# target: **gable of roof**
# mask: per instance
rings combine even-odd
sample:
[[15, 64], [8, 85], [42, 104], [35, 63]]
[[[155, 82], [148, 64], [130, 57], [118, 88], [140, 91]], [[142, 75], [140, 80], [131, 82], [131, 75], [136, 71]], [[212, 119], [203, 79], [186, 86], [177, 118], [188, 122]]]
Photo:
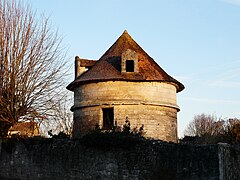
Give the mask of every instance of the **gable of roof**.
[[[117, 40], [103, 55], [90, 69], [82, 74], [71, 83], [66, 88], [73, 91], [76, 86], [83, 83], [103, 81], [111, 80], [140, 81], [151, 81], [166, 82], [174, 84], [176, 87], [178, 93], [184, 89], [184, 85], [169, 75], [149, 56], [132, 38], [126, 30]], [[132, 73], [121, 73], [121, 58], [123, 53], [128, 50], [136, 52], [138, 56], [138, 72]]]

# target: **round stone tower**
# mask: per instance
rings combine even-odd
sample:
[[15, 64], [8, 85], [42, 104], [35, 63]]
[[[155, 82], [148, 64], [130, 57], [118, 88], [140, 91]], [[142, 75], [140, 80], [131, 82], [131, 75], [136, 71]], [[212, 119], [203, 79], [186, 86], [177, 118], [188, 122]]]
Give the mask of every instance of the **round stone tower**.
[[130, 122], [132, 128], [144, 126], [145, 136], [157, 139], [168, 141], [177, 142], [177, 112], [180, 110], [176, 102], [176, 93], [181, 91], [185, 88], [181, 83], [167, 74], [130, 36], [125, 30], [124, 32], [118, 39], [106, 52], [99, 60], [90, 60], [75, 58], [75, 80], [66, 88], [74, 92], [74, 106], [71, 108], [74, 114], [73, 137], [80, 137], [95, 128], [97, 123], [101, 129], [110, 129], [114, 126], [123, 126], [127, 117]]

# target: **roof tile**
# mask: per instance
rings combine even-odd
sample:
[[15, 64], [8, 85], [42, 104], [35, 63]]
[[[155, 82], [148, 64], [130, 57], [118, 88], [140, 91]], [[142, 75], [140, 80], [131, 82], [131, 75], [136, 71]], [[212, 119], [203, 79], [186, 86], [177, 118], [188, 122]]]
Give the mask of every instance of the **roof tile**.
[[[166, 82], [173, 83], [176, 87], [178, 93], [184, 89], [184, 85], [169, 75], [149, 56], [132, 38], [125, 30], [121, 36], [117, 40], [104, 54], [90, 69], [81, 75], [71, 83], [67, 87], [67, 89], [72, 90], [79, 84], [91, 82], [96, 81], [116, 80], [137, 81], [153, 81]], [[121, 72], [121, 61], [122, 53], [129, 49], [135, 51], [138, 55], [138, 67], [139, 71], [134, 73], [125, 73]]]

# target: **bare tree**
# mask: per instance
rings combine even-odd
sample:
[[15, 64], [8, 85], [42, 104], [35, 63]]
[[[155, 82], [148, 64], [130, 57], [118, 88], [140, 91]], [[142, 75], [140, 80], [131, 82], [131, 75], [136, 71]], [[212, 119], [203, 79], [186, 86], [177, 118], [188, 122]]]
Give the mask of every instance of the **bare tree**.
[[[221, 119], [217, 119], [215, 116], [203, 114], [199, 114], [201, 115], [196, 115], [193, 120], [189, 124], [184, 133], [185, 136], [181, 141], [185, 143], [187, 142], [194, 143], [214, 144], [219, 142], [234, 143], [239, 143], [240, 141], [240, 119], [234, 118], [225, 119], [225, 120]], [[191, 136], [193, 137], [188, 137]]]
[[57, 134], [61, 132], [65, 133], [67, 135], [71, 135], [72, 131], [73, 121], [73, 117], [72, 113], [69, 108], [71, 103], [73, 102], [73, 98], [71, 97], [69, 92], [63, 92], [59, 97], [61, 98], [57, 99], [57, 102], [51, 101], [49, 101], [49, 105], [51, 106], [48, 111], [47, 113], [48, 119], [48, 121], [43, 121], [40, 123], [41, 127], [42, 134], [46, 135], [50, 130], [52, 134]]
[[43, 17], [38, 21], [29, 7], [20, 2], [4, 0], [0, 0], [0, 88], [0, 136], [5, 136], [9, 127], [18, 121], [21, 116], [30, 116], [39, 119], [46, 119], [46, 114], [50, 107], [48, 103], [59, 97], [55, 95], [62, 89], [58, 88], [65, 82], [62, 79], [64, 63], [64, 56], [60, 47], [61, 40], [56, 32], [52, 32], [47, 18]]
[[237, 141], [239, 144], [240, 140], [240, 119], [235, 118], [231, 118], [227, 120], [226, 123], [226, 135], [230, 138], [232, 142], [236, 143]]
[[184, 135], [187, 136], [195, 136], [212, 135], [216, 135], [223, 134], [225, 131], [225, 121], [220, 119], [218, 121], [216, 117], [212, 115], [200, 114], [200, 115], [195, 115], [193, 121], [190, 122], [188, 126], [185, 130]]

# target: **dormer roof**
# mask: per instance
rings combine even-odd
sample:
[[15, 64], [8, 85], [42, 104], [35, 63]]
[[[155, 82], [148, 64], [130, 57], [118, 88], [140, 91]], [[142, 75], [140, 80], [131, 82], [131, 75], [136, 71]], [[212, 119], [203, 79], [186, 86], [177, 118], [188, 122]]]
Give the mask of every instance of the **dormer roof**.
[[[126, 30], [125, 30], [121, 36], [117, 40], [103, 55], [89, 70], [85, 72], [78, 77], [71, 83], [66, 88], [73, 91], [75, 87], [81, 84], [86, 83], [112, 80], [117, 81], [153, 81], [170, 83], [176, 86], [177, 92], [184, 90], [184, 85], [169, 75], [149, 56], [131, 37]], [[138, 71], [129, 73], [127, 72], [122, 72], [122, 58], [123, 54], [128, 51], [133, 52], [137, 54], [137, 61], [138, 65], [137, 70]]]

